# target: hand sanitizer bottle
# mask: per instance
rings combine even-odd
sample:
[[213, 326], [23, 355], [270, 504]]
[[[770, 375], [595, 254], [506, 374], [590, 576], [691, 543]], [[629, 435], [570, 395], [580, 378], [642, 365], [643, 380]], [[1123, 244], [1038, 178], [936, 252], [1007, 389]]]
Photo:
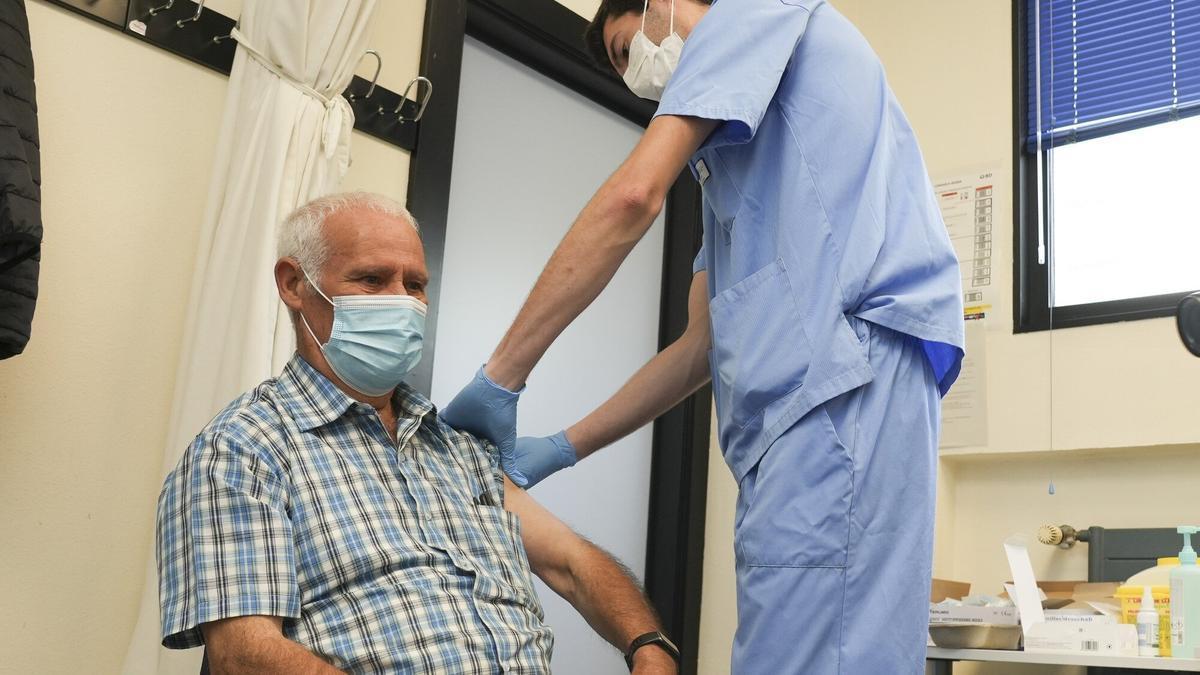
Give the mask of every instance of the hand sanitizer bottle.
[[1194, 526], [1181, 526], [1176, 530], [1184, 536], [1184, 546], [1180, 554], [1180, 567], [1172, 569], [1169, 576], [1170, 591], [1172, 658], [1200, 658], [1200, 568], [1197, 564], [1197, 554], [1191, 545], [1191, 535], [1197, 533], [1200, 529]]

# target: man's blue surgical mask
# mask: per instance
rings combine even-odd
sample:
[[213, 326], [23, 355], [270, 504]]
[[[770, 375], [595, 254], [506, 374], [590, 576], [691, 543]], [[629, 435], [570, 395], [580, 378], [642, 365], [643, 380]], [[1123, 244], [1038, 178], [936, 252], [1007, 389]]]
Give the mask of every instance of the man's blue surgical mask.
[[627, 86], [635, 95], [649, 100], [660, 101], [665, 88], [677, 65], [685, 42], [674, 30], [674, 0], [672, 0], [670, 26], [668, 34], [657, 46], [644, 33], [646, 15], [648, 8], [648, 0], [644, 4], [641, 29], [635, 35], [630, 44], [627, 67], [623, 79]]
[[335, 308], [329, 341], [322, 345], [301, 313], [305, 327], [318, 345], [333, 372], [350, 387], [367, 396], [381, 396], [390, 393], [419, 362], [422, 354], [423, 333], [427, 308], [423, 302], [409, 295], [354, 295], [329, 297], [304, 273], [311, 286]]

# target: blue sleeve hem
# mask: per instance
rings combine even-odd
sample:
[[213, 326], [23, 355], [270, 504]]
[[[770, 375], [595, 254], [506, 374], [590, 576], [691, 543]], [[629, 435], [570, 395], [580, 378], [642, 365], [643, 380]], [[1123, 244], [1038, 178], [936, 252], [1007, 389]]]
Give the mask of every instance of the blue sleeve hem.
[[654, 116], [657, 117], [665, 115], [693, 117], [723, 122], [704, 144], [710, 147], [747, 143], [752, 139], [762, 118], [764, 113], [743, 109], [731, 109], [668, 103], [660, 106]]

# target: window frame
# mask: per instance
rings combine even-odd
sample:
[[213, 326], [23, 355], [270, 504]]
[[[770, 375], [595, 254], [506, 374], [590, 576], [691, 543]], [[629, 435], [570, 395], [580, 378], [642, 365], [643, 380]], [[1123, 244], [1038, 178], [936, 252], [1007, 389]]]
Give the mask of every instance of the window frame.
[[[1053, 163], [1049, 149], [1035, 153], [1026, 151], [1024, 140], [1027, 133], [1027, 84], [1029, 76], [1026, 54], [1028, 43], [1026, 28], [1028, 0], [1013, 0], [1013, 197], [1014, 230], [1013, 253], [1013, 333], [1022, 333], [1173, 316], [1180, 300], [1192, 291], [1057, 307], [1051, 307], [1049, 274], [1053, 253], [1052, 223], [1049, 214], [1053, 196], [1047, 168]], [[1038, 261], [1039, 239], [1044, 232], [1045, 264]], [[1039, 208], [1039, 189], [1045, 197]]]

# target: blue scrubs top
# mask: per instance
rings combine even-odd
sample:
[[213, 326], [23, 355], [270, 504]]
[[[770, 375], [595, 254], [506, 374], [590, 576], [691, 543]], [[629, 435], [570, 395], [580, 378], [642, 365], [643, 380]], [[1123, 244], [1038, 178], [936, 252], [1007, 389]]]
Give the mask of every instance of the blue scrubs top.
[[712, 369], [720, 436], [728, 462], [739, 480], [779, 435], [816, 406], [873, 380], [865, 349], [847, 320], [849, 314], [919, 339], [943, 396], [958, 375], [965, 342], [958, 263], [939, 211], [916, 137], [887, 82], [882, 64], [857, 29], [824, 0], [727, 0], [715, 3], [690, 34], [655, 115], [691, 116], [722, 121], [689, 163], [705, 194], [704, 243], [695, 267], [707, 270], [713, 335]]

